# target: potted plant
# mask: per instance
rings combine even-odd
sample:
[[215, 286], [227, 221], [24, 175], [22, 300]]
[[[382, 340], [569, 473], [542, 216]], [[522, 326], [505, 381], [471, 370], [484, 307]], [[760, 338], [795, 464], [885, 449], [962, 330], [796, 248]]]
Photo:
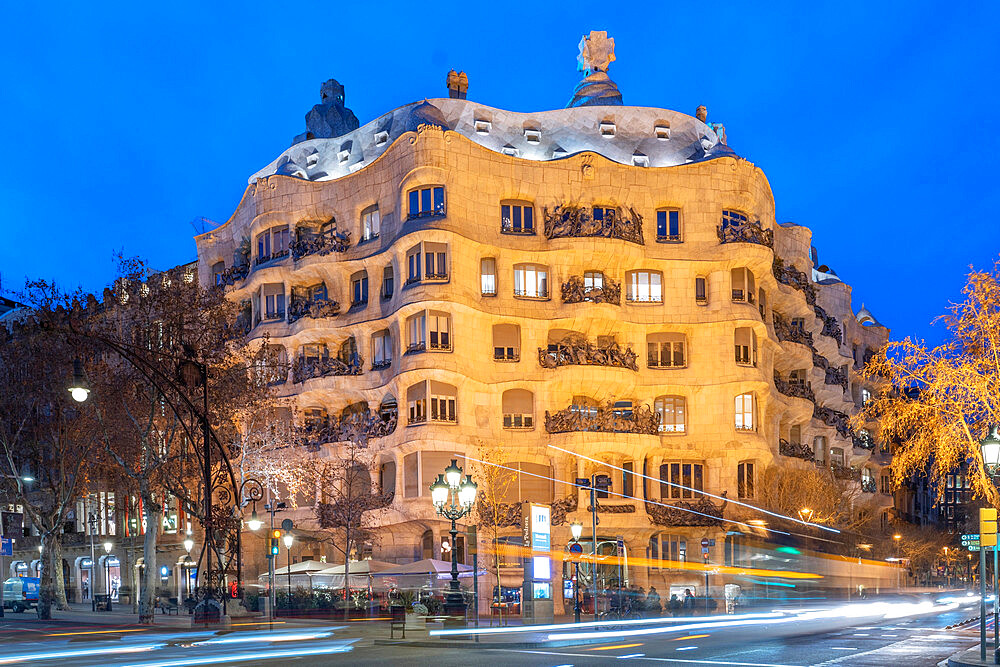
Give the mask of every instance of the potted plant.
[[428, 608], [423, 604], [419, 602], [413, 602], [409, 608], [411, 613], [406, 613], [406, 627], [409, 629], [426, 629], [426, 620], [428, 613]]

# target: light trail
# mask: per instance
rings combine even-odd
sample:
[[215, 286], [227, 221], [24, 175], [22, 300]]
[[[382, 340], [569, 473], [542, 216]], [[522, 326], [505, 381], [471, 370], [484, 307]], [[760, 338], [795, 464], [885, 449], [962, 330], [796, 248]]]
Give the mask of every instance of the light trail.
[[589, 648], [585, 650], [592, 651], [601, 651], [621, 649], [628, 648], [632, 648], [644, 645], [643, 643], [633, 643], [629, 644], [624, 644]]
[[60, 633], [54, 633], [43, 635], [47, 637], [59, 637], [85, 635], [106, 634], [145, 632], [149, 628], [140, 628], [138, 629], [103, 630], [91, 631], [68, 632]]
[[693, 492], [740, 506], [777, 518], [789, 520], [802, 525], [813, 527], [839, 534], [841, 531], [830, 527], [804, 521], [800, 519], [780, 514], [737, 500], [721, 496], [675, 483], [657, 479], [636, 471], [629, 471], [605, 462], [550, 444], [548, 447], [621, 472], [631, 474], [653, 482], [664, 484]]
[[112, 647], [104, 646], [88, 649], [79, 649], [30, 653], [4, 657], [0, 658], [0, 664], [8, 664], [40, 660], [50, 660], [83, 657], [108, 654], [118, 654], [144, 652], [162, 648], [166, 644], [148, 644], [128, 647]]
[[326, 638], [334, 634], [331, 630], [321, 632], [296, 632], [276, 634], [271, 633], [265, 634], [243, 634], [235, 636], [220, 637], [192, 643], [191, 646], [249, 643], [272, 642], [299, 641]]
[[[661, 618], [601, 621], [540, 625], [530, 625], [517, 627], [475, 628], [440, 630], [431, 630], [428, 635], [435, 636], [483, 635], [488, 634], [509, 634], [555, 630], [647, 625], [658, 624], [662, 625], [687, 624], [698, 624], [701, 620], [697, 617], [690, 618]], [[730, 619], [756, 619], [779, 618], [786, 616], [785, 612], [779, 611], [731, 615]], [[715, 617], [701, 617], [708, 621]]]
[[135, 663], [122, 667], [182, 667], [233, 662], [252, 661], [257, 664], [264, 660], [269, 662], [279, 658], [291, 658], [318, 655], [324, 655], [349, 652], [353, 647], [348, 643], [338, 645], [298, 649], [276, 650], [269, 650], [264, 654], [257, 652], [248, 652], [212, 657], [203, 657]]

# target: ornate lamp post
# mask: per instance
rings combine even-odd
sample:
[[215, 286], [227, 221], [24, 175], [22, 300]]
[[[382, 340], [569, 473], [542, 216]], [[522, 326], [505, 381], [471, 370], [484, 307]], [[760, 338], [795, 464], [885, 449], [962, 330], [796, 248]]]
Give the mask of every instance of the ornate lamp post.
[[[582, 535], [583, 525], [579, 520], [574, 520], [570, 525], [572, 538], [571, 551], [576, 557], [574, 560], [574, 584], [573, 588], [574, 602], [574, 619], [577, 624], [581, 621], [581, 609], [579, 593], [579, 587], [580, 583], [579, 576], [579, 565], [578, 554], [582, 552], [579, 542]], [[574, 545], [578, 548], [575, 552], [573, 549]]]
[[287, 561], [287, 578], [288, 584], [289, 610], [291, 607], [291, 553], [290, 551], [294, 541], [294, 537], [289, 533], [285, 532], [282, 539], [286, 549]]
[[456, 521], [471, 513], [476, 498], [477, 486], [468, 475], [462, 483], [462, 469], [457, 466], [457, 461], [452, 459], [451, 463], [430, 487], [433, 502], [438, 514], [451, 521], [451, 553], [452, 559], [451, 580], [446, 598], [445, 609], [446, 613], [452, 616], [465, 616], [466, 604], [459, 585], [457, 561], [457, 532]]
[[105, 558], [106, 580], [106, 588], [109, 601], [112, 593], [112, 589], [110, 577], [110, 556], [113, 546], [112, 542], [106, 542], [103, 544], [106, 554]]
[[184, 575], [186, 582], [186, 597], [191, 598], [191, 588], [190, 581], [191, 575], [190, 570], [192, 563], [190, 555], [194, 545], [194, 542], [191, 536], [190, 528], [188, 528], [183, 545], [186, 552], [185, 565], [183, 569]]

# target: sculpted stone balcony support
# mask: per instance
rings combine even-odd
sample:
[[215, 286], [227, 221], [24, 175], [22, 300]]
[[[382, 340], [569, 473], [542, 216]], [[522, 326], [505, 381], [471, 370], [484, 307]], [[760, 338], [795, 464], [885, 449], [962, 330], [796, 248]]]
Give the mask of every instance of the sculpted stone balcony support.
[[368, 412], [355, 413], [341, 418], [333, 417], [318, 425], [312, 425], [298, 429], [303, 445], [313, 450], [318, 449], [322, 444], [340, 442], [353, 442], [363, 446], [371, 439], [385, 437], [394, 432], [397, 425], [397, 414], [392, 414], [388, 420], [382, 418], [377, 412], [369, 410]]
[[335, 357], [327, 357], [308, 361], [300, 356], [293, 365], [293, 383], [300, 383], [312, 378], [334, 376], [352, 376], [362, 374], [363, 361], [359, 356], [354, 356], [349, 363]]
[[842, 437], [846, 438], [850, 436], [850, 431], [848, 422], [849, 418], [845, 413], [821, 406], [814, 406], [813, 416], [829, 426], [833, 426]]
[[725, 501], [718, 506], [713, 503], [705, 496], [695, 502], [677, 501], [668, 506], [646, 502], [645, 509], [652, 523], [656, 525], [672, 527], [677, 526], [706, 527], [722, 526]]
[[722, 224], [717, 227], [717, 234], [721, 244], [730, 243], [751, 243], [773, 248], [773, 230], [764, 228], [760, 221], [737, 224]]
[[811, 305], [815, 306], [817, 293], [817, 289], [810, 281], [806, 274], [798, 270], [792, 265], [786, 266], [780, 257], [775, 257], [772, 266], [772, 272], [776, 279], [781, 283], [803, 292], [807, 303]]
[[569, 408], [553, 413], [545, 411], [545, 428], [548, 433], [586, 432], [658, 434], [659, 418], [648, 406], [637, 406], [628, 411], [614, 408], [610, 404], [602, 408], [593, 407]]
[[599, 288], [586, 288], [583, 277], [573, 275], [569, 280], [562, 284], [561, 289], [563, 303], [578, 303], [582, 302], [605, 303], [620, 305], [621, 293], [620, 284], [605, 276], [603, 280], [603, 286]]
[[810, 383], [784, 380], [776, 372], [774, 375], [774, 383], [776, 388], [781, 394], [792, 397], [803, 398], [815, 402], [815, 396]]
[[781, 341], [786, 341], [799, 343], [811, 347], [813, 346], [813, 337], [812, 332], [804, 330], [798, 326], [794, 326], [776, 311], [772, 311], [774, 329], [777, 338]]
[[814, 450], [809, 446], [802, 443], [794, 443], [782, 438], [779, 441], [779, 454], [784, 456], [798, 458], [808, 461], [814, 460]]
[[603, 348], [588, 342], [584, 343], [569, 343], [559, 344], [558, 348], [554, 350], [538, 348], [540, 366], [544, 368], [555, 368], [559, 366], [576, 365], [590, 365], [625, 368], [630, 370], [637, 371], [637, 356], [631, 348], [623, 348], [616, 343]]
[[818, 354], [814, 348], [812, 356], [814, 366], [823, 370], [825, 374], [824, 383], [830, 385], [840, 385], [844, 391], [847, 391], [848, 385], [848, 374], [842, 369], [832, 366], [826, 358]]
[[338, 302], [328, 299], [315, 300], [299, 299], [294, 296], [289, 301], [288, 314], [288, 322], [292, 323], [304, 317], [308, 317], [314, 319], [333, 317], [339, 313], [340, 306]]
[[[644, 246], [642, 227], [642, 217], [634, 209], [629, 209], [629, 216], [624, 215], [620, 208], [595, 208], [561, 204], [551, 211], [544, 209], [544, 233], [547, 238], [596, 237], [618, 239]], [[599, 215], [595, 215], [594, 210], [599, 211]]]

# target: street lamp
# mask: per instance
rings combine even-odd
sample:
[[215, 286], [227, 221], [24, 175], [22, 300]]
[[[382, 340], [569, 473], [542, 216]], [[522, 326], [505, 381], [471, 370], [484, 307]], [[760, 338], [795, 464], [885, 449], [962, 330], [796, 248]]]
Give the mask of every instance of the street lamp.
[[87, 401], [90, 391], [91, 391], [84, 375], [82, 363], [79, 358], [75, 358], [73, 362], [73, 381], [68, 389], [73, 400], [80, 403]]
[[105, 564], [106, 572], [106, 588], [110, 599], [112, 589], [110, 577], [110, 566], [109, 557], [113, 547], [112, 542], [105, 542], [103, 546], [106, 552]]
[[[581, 622], [581, 609], [579, 595], [579, 560], [578, 557], [574, 559], [574, 584], [573, 588], [574, 602], [574, 618], [576, 623]], [[583, 525], [579, 520], [574, 520], [570, 525], [573, 544], [579, 547], [579, 541], [582, 535]], [[582, 552], [582, 548], [580, 548], [579, 552]]]
[[254, 508], [252, 512], [251, 518], [246, 522], [249, 529], [255, 532], [262, 527], [263, 523], [259, 518], [255, 508], [255, 503]]
[[289, 609], [291, 609], [291, 555], [290, 550], [294, 542], [294, 538], [291, 534], [286, 532], [283, 537], [283, 542], [286, 548], [287, 556], [287, 577], [288, 585], [289, 605]]
[[470, 475], [462, 482], [462, 469], [457, 466], [457, 460], [452, 459], [450, 464], [430, 487], [432, 501], [438, 514], [451, 521], [451, 558], [452, 556], [451, 580], [446, 598], [445, 609], [446, 613], [452, 616], [464, 616], [467, 607], [459, 585], [457, 559], [457, 520], [471, 513], [476, 498], [477, 488]]
[[194, 545], [194, 542], [191, 536], [191, 531], [189, 527], [183, 542], [183, 546], [186, 552], [185, 563], [184, 568], [182, 568], [186, 582], [186, 598], [191, 598], [191, 569], [192, 561], [190, 555]]
[[896, 545], [897, 567], [897, 589], [901, 589], [901, 566], [902, 560], [901, 556], [900, 547], [902, 537], [899, 533], [892, 535]]
[[811, 519], [814, 513], [813, 509], [807, 507], [803, 507], [798, 512], [801, 519], [806, 522], [811, 522]]
[[985, 471], [990, 478], [995, 475], [1000, 465], [1000, 432], [998, 432], [998, 427], [995, 425], [990, 428], [989, 434], [979, 443]]

